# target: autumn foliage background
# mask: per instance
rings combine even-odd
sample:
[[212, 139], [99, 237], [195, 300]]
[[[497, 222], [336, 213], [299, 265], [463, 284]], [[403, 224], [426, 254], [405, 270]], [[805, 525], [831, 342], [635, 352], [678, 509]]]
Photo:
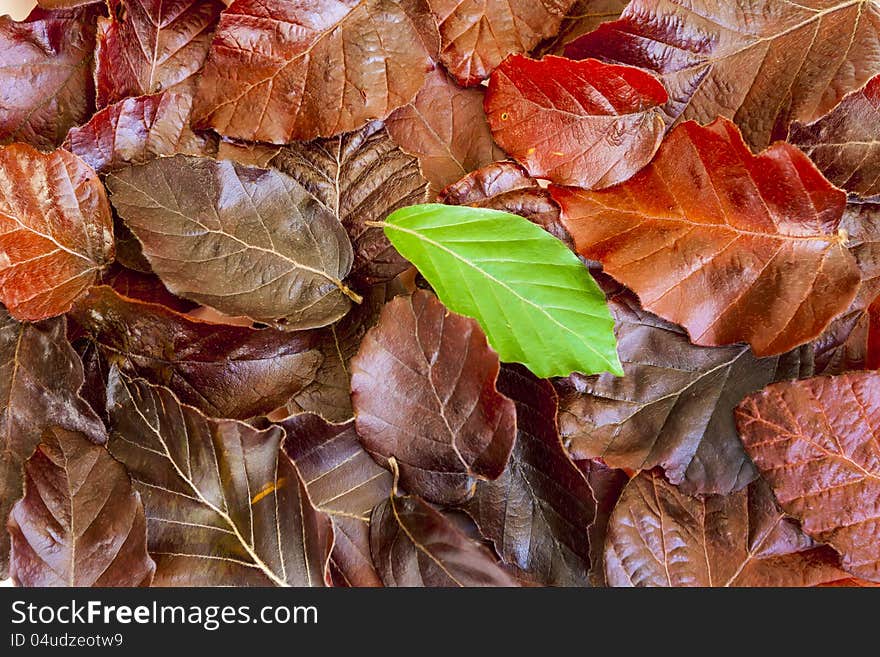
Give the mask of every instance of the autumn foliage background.
[[[631, 0], [314, 0], [308, 1], [46, 0], [24, 20], [0, 19], [0, 515], [9, 520], [0, 540], [0, 574], [24, 586], [873, 586], [880, 581], [880, 167], [880, 4], [875, 0]], [[389, 227], [404, 208], [425, 204], [433, 222], [501, 210], [541, 226], [570, 261], [524, 259], [504, 229], [477, 238], [460, 228], [416, 231], [409, 262]], [[590, 285], [568, 290], [555, 273], [573, 265]], [[484, 275], [491, 262], [506, 267], [502, 282]], [[496, 283], [511, 296], [486, 301]]]

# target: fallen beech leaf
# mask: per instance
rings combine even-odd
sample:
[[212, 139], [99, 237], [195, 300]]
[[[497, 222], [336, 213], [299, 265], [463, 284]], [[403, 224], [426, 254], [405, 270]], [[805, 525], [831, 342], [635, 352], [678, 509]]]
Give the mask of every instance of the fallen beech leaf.
[[607, 587], [604, 569], [604, 548], [607, 529], [611, 514], [623, 490], [630, 478], [623, 470], [610, 468], [600, 461], [587, 459], [575, 461], [575, 465], [584, 473], [596, 501], [596, 513], [594, 521], [590, 526], [588, 532], [590, 548], [590, 563], [589, 582], [592, 587]]
[[560, 221], [560, 209], [547, 191], [518, 164], [511, 161], [503, 161], [490, 164], [468, 174], [460, 180], [446, 187], [438, 197], [438, 202], [450, 205], [466, 205], [473, 207], [493, 209], [516, 214], [530, 220], [564, 242], [569, 243], [570, 237]]
[[[12, 505], [22, 495], [22, 465], [33, 453], [46, 429], [55, 426], [82, 433], [96, 443], [104, 442], [106, 437], [103, 425], [78, 393], [83, 381], [82, 365], [66, 339], [66, 322], [63, 318], [50, 320], [39, 324], [22, 324], [11, 318], [5, 309], [0, 308], [0, 518], [7, 518]], [[9, 536], [3, 527], [0, 533], [0, 580], [7, 577], [9, 546]]]
[[563, 55], [565, 46], [570, 42], [582, 35], [591, 32], [603, 23], [617, 19], [630, 0], [577, 0], [570, 8], [556, 35], [540, 43], [532, 52], [538, 56], [550, 54], [555, 55]]
[[395, 490], [391, 497], [373, 510], [370, 525], [370, 541], [373, 559], [386, 587], [483, 587], [492, 586], [515, 587], [518, 583], [500, 567], [487, 549], [467, 536], [449, 519], [416, 496], [401, 496]]
[[522, 363], [540, 377], [565, 376], [573, 371], [622, 373], [615, 348], [612, 320], [605, 304], [604, 295], [581, 262], [562, 244], [537, 226], [519, 216], [488, 209], [429, 204], [401, 209], [389, 216], [385, 225], [385, 233], [401, 254], [416, 265], [449, 309], [476, 319], [503, 361]]
[[12, 539], [10, 574], [17, 585], [31, 587], [61, 586], [78, 587], [147, 586], [152, 579], [156, 563], [147, 555], [144, 511], [138, 493], [132, 490], [131, 482], [123, 466], [112, 458], [105, 448], [94, 444], [81, 434], [54, 428], [45, 433], [40, 444], [24, 466], [24, 497], [15, 504], [9, 516], [9, 529]]
[[263, 168], [269, 168], [272, 159], [279, 154], [281, 147], [272, 145], [249, 143], [237, 143], [226, 140], [220, 140], [219, 147], [215, 158], [220, 159], [232, 160], [248, 166], [253, 166]]
[[880, 582], [880, 448], [880, 373], [866, 372], [775, 384], [745, 399], [736, 411], [737, 424], [747, 451], [772, 487], [784, 511], [800, 521], [804, 531], [816, 540], [830, 545], [841, 554], [843, 567], [855, 576]]
[[140, 301], [162, 305], [180, 313], [186, 313], [196, 308], [197, 304], [178, 297], [169, 292], [159, 278], [153, 274], [141, 272], [125, 268], [116, 263], [105, 272], [101, 280], [101, 284], [109, 286], [122, 296]]
[[741, 491], [729, 495], [687, 496], [656, 472], [643, 472], [626, 486], [610, 519], [605, 549], [606, 576], [610, 586], [790, 587], [815, 585], [837, 580], [843, 577], [835, 551], [814, 543], [778, 508], [768, 485], [760, 479]]
[[353, 420], [340, 424], [333, 424], [314, 414], [303, 413], [288, 418], [280, 423], [286, 431], [284, 449], [296, 464], [305, 482], [316, 508], [330, 515], [334, 523], [336, 538], [330, 564], [335, 580], [346, 586], [382, 586], [372, 561], [369, 539], [369, 523], [371, 510], [390, 496], [393, 481], [391, 473], [378, 465], [360, 445]]
[[484, 89], [461, 89], [439, 67], [427, 76], [425, 83], [413, 101], [392, 113], [385, 122], [389, 134], [402, 149], [418, 158], [424, 175], [430, 181], [432, 196], [467, 173], [504, 157], [503, 152], [494, 143], [483, 109]]
[[381, 123], [373, 122], [359, 130], [330, 139], [322, 139], [285, 146], [270, 164], [294, 178], [346, 227], [356, 255], [351, 274], [369, 283], [391, 280], [410, 265], [394, 249], [379, 227], [369, 226], [368, 222], [380, 221], [396, 209], [427, 201], [427, 181], [422, 177], [417, 160], [401, 151], [388, 135]]
[[22, 320], [35, 321], [64, 313], [94, 282], [100, 270], [112, 261], [114, 250], [111, 213], [103, 186], [97, 175], [79, 158], [63, 150], [43, 154], [24, 143], [0, 147], [0, 299], [14, 317]]
[[515, 445], [504, 473], [496, 480], [478, 482], [474, 496], [463, 507], [475, 520], [482, 534], [493, 541], [497, 551], [504, 561], [526, 572], [527, 579], [544, 586], [586, 586], [590, 562], [590, 548], [587, 531], [594, 519], [596, 502], [586, 478], [571, 461], [563, 448], [556, 427], [557, 397], [549, 381], [538, 379], [522, 366], [504, 366], [498, 376], [498, 390], [516, 404], [517, 435]]
[[218, 0], [108, 0], [109, 18], [99, 18], [95, 76], [97, 88], [97, 104], [100, 108], [129, 96], [138, 96], [168, 90], [188, 80], [203, 66], [211, 40], [211, 33], [225, 5]]
[[413, 100], [431, 66], [429, 52], [436, 35], [423, 34], [425, 5], [416, 0], [325, 0], [307, 5], [279, 0], [238, 0], [222, 13], [199, 86], [195, 109], [197, 127], [209, 127], [228, 137], [281, 144], [318, 137], [327, 137], [358, 128], [371, 119], [383, 119], [396, 108]]
[[91, 71], [94, 50], [97, 12], [89, 7], [57, 13], [35, 9], [25, 21], [17, 22], [6, 16], [0, 16], [0, 52], [4, 53], [0, 67], [0, 88], [2, 92], [0, 107], [0, 144], [23, 142], [44, 150], [51, 150], [62, 142], [70, 127], [85, 122], [94, 110], [95, 91]]
[[543, 39], [555, 35], [575, 0], [427, 0], [438, 26], [440, 37], [440, 60], [461, 86], [479, 85], [509, 54], [528, 52]]
[[810, 124], [795, 123], [790, 128], [788, 140], [809, 155], [823, 173], [832, 183], [862, 197], [880, 196], [880, 75], [876, 75], [862, 88], [849, 94], [827, 114]]
[[817, 338], [833, 319], [848, 308], [859, 287], [858, 267], [843, 245], [845, 236], [837, 235], [846, 195], [828, 183], [804, 154], [788, 144], [778, 143], [756, 157], [748, 150], [736, 126], [726, 119], [718, 119], [706, 128], [688, 121], [669, 134], [652, 163], [623, 185], [599, 192], [551, 186], [553, 197], [563, 208], [563, 222], [575, 240], [579, 254], [602, 262], [605, 272], [637, 293], [645, 309], [686, 328], [694, 344], [711, 346], [747, 342], [758, 356], [776, 355]]
[[671, 98], [665, 109], [670, 123], [680, 120], [710, 121], [720, 115], [733, 119], [742, 130], [747, 142], [755, 149], [765, 148], [772, 140], [784, 138], [791, 120], [812, 121], [828, 111], [848, 92], [858, 88], [880, 70], [877, 54], [880, 40], [880, 8], [874, 0], [805, 0], [780, 4], [777, 0], [694, 0], [684, 3], [673, 0], [632, 0], [618, 21], [605, 23], [567, 46], [565, 55], [577, 59], [596, 57], [611, 62], [643, 67], [659, 75]]
[[312, 379], [323, 357], [314, 347], [317, 337], [313, 332], [290, 333], [269, 329], [264, 330], [198, 321], [154, 303], [144, 303], [121, 296], [110, 287], [98, 286], [76, 305], [71, 315], [100, 348], [105, 357], [129, 376], [143, 377], [158, 385], [165, 385], [183, 401], [214, 417], [245, 419], [270, 412], [282, 405]]
[[41, 8], [46, 9], [63, 9], [76, 7], [90, 4], [94, 4], [102, 0], [36, 0], [36, 5]]
[[380, 459], [397, 459], [403, 487], [434, 502], [451, 504], [462, 502], [472, 496], [478, 479], [497, 479], [503, 472], [515, 440], [516, 414], [514, 404], [495, 389], [495, 382], [501, 364], [474, 320], [451, 313], [429, 292], [418, 290], [410, 297], [396, 297], [383, 308], [378, 325], [367, 333], [357, 354], [350, 363], [352, 400], [358, 433], [365, 448]]
[[538, 62], [520, 55], [508, 57], [492, 74], [485, 99], [486, 113], [495, 141], [533, 175], [559, 183], [591, 188], [602, 188], [624, 182], [649, 162], [659, 146], [665, 131], [661, 108], [668, 98], [665, 89], [653, 76], [637, 68], [611, 65], [592, 59], [577, 62], [551, 55]]
[[857, 295], [853, 302], [853, 308], [863, 308], [871, 303], [880, 293], [880, 201], [873, 203], [849, 203], [839, 226], [847, 236], [847, 247], [856, 260], [861, 276], [861, 284]]
[[341, 223], [295, 180], [280, 172], [247, 167], [232, 162], [178, 155], [111, 173], [107, 181], [114, 207], [143, 246], [144, 253], [155, 272], [173, 293], [209, 306], [229, 315], [245, 315], [255, 320], [289, 330], [324, 326], [346, 314], [350, 304], [346, 295], [357, 298], [341, 281], [352, 265], [352, 249]]
[[755, 478], [755, 471], [739, 440], [732, 411], [744, 396], [759, 390], [771, 382], [812, 375], [812, 357], [807, 347], [776, 357], [757, 359], [745, 345], [711, 348], [692, 345], [683, 330], [641, 309], [630, 292], [613, 295], [607, 303], [615, 319], [619, 353], [625, 373], [622, 378], [606, 374], [590, 377], [576, 375], [557, 384], [560, 394], [559, 430], [574, 459], [600, 458], [610, 466], [636, 471], [662, 466], [669, 480], [687, 493], [728, 493], [741, 488]]
[[64, 143], [64, 148], [77, 155], [101, 175], [122, 168], [127, 164], [141, 164], [157, 157], [182, 153], [196, 155], [214, 155], [217, 151], [216, 140], [195, 134], [189, 127], [192, 99], [188, 93], [164, 92], [156, 94], [124, 99], [97, 112], [85, 125], [71, 129]]
[[142, 496], [148, 524], [148, 548], [157, 565], [154, 585], [203, 586], [322, 586], [334, 540], [331, 520], [313, 507], [297, 469], [280, 448], [283, 431], [276, 426], [262, 431], [235, 420], [209, 419], [193, 407], [182, 405], [169, 390], [139, 381], [129, 381], [115, 369], [110, 372], [108, 403], [111, 425], [109, 451], [125, 465]]

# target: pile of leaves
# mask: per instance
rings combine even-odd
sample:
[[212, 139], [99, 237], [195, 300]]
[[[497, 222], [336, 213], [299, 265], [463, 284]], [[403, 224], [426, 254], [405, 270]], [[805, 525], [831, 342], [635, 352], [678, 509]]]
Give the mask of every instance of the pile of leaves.
[[43, 0], [25, 21], [0, 20], [0, 516], [9, 519], [0, 539], [0, 574], [24, 585], [646, 586], [847, 586], [880, 582], [880, 188], [880, 3], [875, 0], [632, 0], [311, 0], [106, 0]]

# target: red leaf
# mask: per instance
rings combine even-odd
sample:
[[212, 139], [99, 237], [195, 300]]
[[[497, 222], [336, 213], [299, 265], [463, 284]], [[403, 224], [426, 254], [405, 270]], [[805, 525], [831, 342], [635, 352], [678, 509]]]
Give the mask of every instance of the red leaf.
[[112, 260], [114, 251], [111, 214], [104, 188], [96, 174], [81, 159], [61, 149], [44, 155], [23, 143], [0, 148], [0, 298], [15, 318], [35, 321], [64, 313], [94, 282], [99, 271]]
[[648, 163], [660, 144], [665, 128], [660, 109], [668, 99], [665, 89], [652, 75], [636, 68], [610, 65], [592, 59], [576, 62], [551, 55], [539, 61], [516, 55], [506, 59], [492, 75], [485, 101], [486, 112], [494, 138], [507, 153], [524, 165], [532, 175], [551, 179], [557, 183], [592, 188], [606, 187], [626, 180]]

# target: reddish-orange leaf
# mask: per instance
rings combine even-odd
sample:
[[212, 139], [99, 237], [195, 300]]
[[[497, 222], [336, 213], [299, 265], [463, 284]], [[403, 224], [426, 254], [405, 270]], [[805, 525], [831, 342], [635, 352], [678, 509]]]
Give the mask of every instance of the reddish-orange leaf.
[[859, 287], [860, 275], [855, 259], [845, 246], [845, 235], [837, 234], [847, 196], [828, 182], [801, 151], [781, 142], [756, 156], [750, 152], [735, 125], [725, 118], [705, 127], [687, 121], [669, 134], [652, 163], [627, 182], [602, 192], [552, 186], [551, 192], [563, 209], [563, 220], [582, 256], [601, 261], [606, 272], [638, 294], [644, 308], [686, 328], [694, 344], [709, 346], [748, 342], [757, 356], [777, 355], [818, 337], [834, 318], [848, 308]]
[[64, 313], [93, 283], [98, 273], [113, 257], [113, 231], [109, 204], [102, 184], [95, 172], [76, 156], [63, 150], [44, 154], [22, 143], [0, 148], [0, 300], [18, 320], [36, 321]]
[[785, 512], [799, 520], [805, 532], [816, 540], [829, 544], [841, 554], [843, 567], [857, 577], [880, 582], [880, 372], [865, 372], [775, 384], [748, 398], [736, 409], [737, 424], [747, 451], [773, 488], [779, 502]]
[[558, 183], [591, 188], [607, 187], [626, 180], [648, 163], [659, 146], [665, 130], [661, 110], [668, 97], [664, 88], [653, 76], [637, 68], [605, 64], [593, 59], [578, 62], [550, 55], [539, 62], [517, 54], [506, 59], [491, 76], [485, 102], [485, 108], [494, 138], [507, 153], [524, 165], [532, 175], [548, 178]]

